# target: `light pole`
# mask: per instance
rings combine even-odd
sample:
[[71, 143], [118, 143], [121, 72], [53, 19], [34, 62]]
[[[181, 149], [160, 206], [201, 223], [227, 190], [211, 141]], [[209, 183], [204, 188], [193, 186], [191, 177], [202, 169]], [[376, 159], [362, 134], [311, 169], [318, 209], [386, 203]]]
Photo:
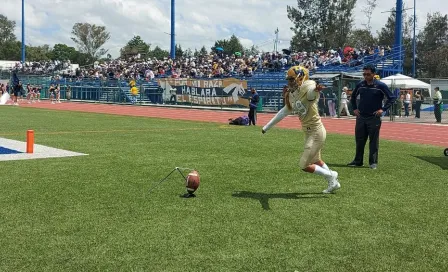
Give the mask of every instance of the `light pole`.
[[278, 27], [275, 32], [276, 36], [275, 42], [274, 45], [274, 52], [277, 53], [278, 51], [278, 34], [279, 32]]
[[[403, 11], [408, 9], [403, 9], [403, 0], [396, 0], [396, 7], [395, 11], [394, 10], [388, 11], [387, 12], [395, 12], [395, 25], [394, 45], [393, 52], [394, 56], [399, 56], [398, 71], [399, 73], [403, 73], [403, 48], [402, 39], [403, 35], [402, 30], [403, 20], [402, 15], [403, 17]], [[407, 8], [410, 9], [412, 8]]]
[[25, 0], [22, 0], [22, 34], [21, 53], [22, 65], [25, 61], [25, 16], [24, 12], [25, 8]]
[[396, 3], [396, 13], [395, 32], [395, 44], [394, 46], [397, 51], [400, 55], [401, 57], [402, 45], [402, 22], [403, 4], [403, 0], [397, 0]]
[[413, 27], [413, 63], [412, 70], [413, 78], [417, 77], [416, 76], [416, 0], [414, 0], [414, 10]]
[[175, 57], [175, 0], [171, 0], [171, 50], [170, 55], [171, 59], [174, 59]]

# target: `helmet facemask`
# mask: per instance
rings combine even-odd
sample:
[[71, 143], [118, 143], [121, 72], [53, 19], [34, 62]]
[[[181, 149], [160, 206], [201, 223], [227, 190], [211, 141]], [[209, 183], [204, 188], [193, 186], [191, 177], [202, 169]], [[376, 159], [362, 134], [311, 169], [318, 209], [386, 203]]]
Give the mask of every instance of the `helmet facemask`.
[[304, 81], [306, 80], [306, 75], [304, 74], [300, 74], [302, 75], [298, 75], [295, 81], [296, 81], [298, 87], [301, 87], [302, 86]]
[[298, 86], [297, 82], [297, 78], [288, 78], [287, 80], [288, 90], [291, 90], [289, 91], [296, 89], [297, 87], [301, 87], [299, 86]]
[[308, 70], [303, 67], [299, 66], [297, 67], [293, 67], [288, 70], [286, 79], [288, 82], [288, 86], [290, 89], [294, 89], [302, 86], [304, 82], [305, 81], [309, 79]]

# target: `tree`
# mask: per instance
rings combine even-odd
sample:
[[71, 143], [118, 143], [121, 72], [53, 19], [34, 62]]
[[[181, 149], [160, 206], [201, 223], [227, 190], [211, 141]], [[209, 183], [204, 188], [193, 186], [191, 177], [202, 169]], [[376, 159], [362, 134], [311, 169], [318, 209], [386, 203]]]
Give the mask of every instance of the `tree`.
[[195, 50], [193, 54], [193, 56], [197, 58], [198, 57], [200, 56], [200, 52], [195, 48]]
[[2, 60], [6, 60], [17, 61], [21, 59], [21, 42], [19, 41], [9, 41], [0, 46], [0, 59]]
[[404, 21], [403, 30], [403, 38], [402, 36], [403, 45], [405, 52], [404, 58], [403, 69], [405, 73], [410, 74], [412, 73], [413, 61], [413, 26], [414, 20], [414, 16], [409, 16], [403, 15], [403, 23]]
[[371, 32], [371, 20], [374, 9], [377, 7], [377, 0], [366, 0], [366, 5], [362, 10], [362, 11], [365, 15], [367, 19], [367, 22], [362, 24], [370, 34]]
[[71, 59], [71, 63], [75, 63], [81, 65], [79, 66], [83, 66], [88, 65], [93, 63], [96, 59], [94, 59], [89, 55], [85, 53], [82, 53], [78, 51], [76, 51], [76, 53], [72, 61]]
[[294, 31], [294, 35], [292, 39], [291, 44], [292, 49], [296, 51], [300, 51], [305, 50], [310, 51], [320, 47], [320, 20], [318, 12], [317, 14], [318, 7], [318, 1], [297, 0], [298, 6], [297, 8], [287, 6], [288, 17], [295, 26], [290, 29]]
[[386, 23], [377, 34], [378, 34], [378, 43], [381, 45], [393, 45], [395, 41], [395, 27], [396, 17], [395, 8], [393, 8], [391, 13], [386, 22]]
[[290, 29], [294, 31], [294, 35], [291, 41], [291, 50], [305, 50], [310, 51], [320, 47], [331, 48], [340, 47], [344, 45], [348, 35], [351, 30], [353, 22], [353, 10], [357, 0], [297, 0], [297, 8], [287, 6], [288, 17], [295, 26]]
[[149, 52], [149, 58], [153, 58], [162, 59], [169, 56], [170, 55], [168, 51], [162, 49], [158, 46], [156, 46], [153, 50]]
[[[386, 23], [378, 33], [377, 31], [378, 37], [378, 43], [382, 45], [394, 45], [395, 41], [395, 33], [396, 13], [396, 9], [395, 7], [391, 9], [391, 13], [386, 22]], [[411, 35], [411, 30], [410, 25], [414, 24], [406, 12], [406, 7], [403, 2], [402, 13], [402, 22], [403, 24], [402, 29], [403, 37]]]
[[420, 33], [419, 38], [421, 41], [421, 49], [425, 51], [429, 51], [434, 50], [448, 43], [448, 15], [443, 15], [439, 12], [435, 12], [434, 14], [427, 14], [427, 21], [423, 31]]
[[138, 54], [146, 58], [150, 51], [150, 44], [144, 42], [142, 38], [139, 36], [134, 36], [124, 47], [120, 49], [120, 57], [126, 59], [130, 56], [134, 56]]
[[184, 51], [184, 53], [185, 57], [190, 58], [193, 56], [193, 53], [191, 49], [189, 47], [188, 49]]
[[16, 24], [15, 21], [8, 20], [7, 16], [0, 14], [0, 59], [5, 60], [20, 60], [21, 42], [17, 41], [14, 32]]
[[[233, 34], [232, 35], [229, 40], [224, 39], [215, 41], [214, 47], [211, 47], [212, 51], [216, 51], [214, 50], [219, 47], [223, 48], [223, 54], [228, 55], [232, 55], [236, 52], [240, 52], [243, 53], [244, 49], [239, 39]], [[203, 53], [201, 48], [201, 54]]]
[[316, 49], [315, 45], [314, 47], [313, 44], [313, 43], [310, 37], [307, 37], [306, 34], [294, 31], [295, 33], [292, 38], [290, 43], [291, 45], [291, 50], [296, 52], [301, 51], [307, 50], [312, 51]]
[[352, 30], [347, 39], [347, 45], [349, 45], [356, 48], [364, 48], [367, 46], [371, 46], [375, 44], [376, 44], [376, 40], [372, 35], [370, 31], [366, 29], [354, 29], [356, 30]]
[[176, 58], [180, 58], [183, 57], [184, 53], [184, 51], [183, 51], [181, 46], [177, 44], [176, 43], [175, 50], [175, 54]]
[[50, 58], [53, 60], [57, 60], [64, 61], [69, 60], [73, 62], [76, 57], [78, 53], [74, 47], [70, 47], [64, 44], [55, 44], [52, 51], [51, 50]]
[[244, 54], [247, 56], [253, 56], [258, 54], [259, 52], [259, 50], [253, 45], [249, 48], [244, 49]]
[[199, 53], [200, 56], [203, 56], [208, 55], [208, 52], [206, 48], [205, 47], [204, 45], [200, 50]]
[[65, 61], [70, 60], [71, 63], [75, 63], [81, 65], [81, 66], [85, 65], [90, 64], [96, 60], [93, 59], [88, 55], [84, 53], [81, 53], [78, 51], [73, 47], [68, 46], [65, 44], [55, 44], [52, 50], [50, 50], [49, 55], [48, 53], [50, 59], [53, 60]]
[[49, 45], [38, 46], [34, 46], [28, 45], [30, 46], [26, 46], [26, 50], [27, 58], [28, 61], [45, 61], [50, 60], [51, 54], [51, 49]]
[[427, 15], [427, 21], [423, 30], [418, 37], [418, 54], [420, 57], [422, 63], [419, 67], [425, 77], [448, 77], [448, 15], [443, 15], [439, 12], [436, 13]]
[[[324, 39], [327, 48], [332, 48], [341, 47], [346, 45], [346, 41], [352, 29], [354, 19], [353, 14], [353, 9], [355, 8], [356, 0], [339, 0], [337, 1], [330, 1], [329, 15], [328, 20], [329, 25], [327, 35], [328, 39]], [[333, 15], [331, 11], [335, 11]]]
[[11, 21], [5, 16], [1, 14], [0, 15], [0, 45], [2, 45], [7, 42], [12, 42], [16, 41], [16, 37], [14, 33], [15, 28], [16, 24], [15, 21]]
[[444, 45], [432, 51], [423, 53], [422, 55], [423, 61], [423, 66], [422, 68], [424, 77], [437, 78], [444, 78], [448, 77], [448, 45]]
[[[418, 19], [408, 15], [405, 10], [405, 6], [403, 3], [402, 24], [402, 47], [404, 51], [403, 70], [405, 74], [410, 74], [412, 70], [413, 62], [413, 26], [414, 20]], [[378, 33], [378, 44], [383, 45], [395, 46], [395, 37], [396, 15], [395, 8], [393, 8], [390, 15], [387, 20], [386, 23]]]
[[97, 59], [106, 54], [108, 50], [101, 48], [110, 38], [110, 33], [106, 31], [106, 26], [98, 26], [94, 24], [84, 23], [77, 23], [73, 26], [72, 33], [73, 37], [70, 38], [78, 45], [80, 52], [85, 53], [93, 59]]
[[[48, 45], [33, 46], [28, 44], [26, 47], [26, 55], [28, 61], [35, 61], [58, 60], [64, 61], [69, 60], [73, 63], [76, 63], [80, 65], [85, 65], [93, 62], [94, 60], [89, 54], [78, 52], [74, 47], [70, 47], [64, 44], [55, 44], [53, 48]], [[0, 14], [0, 59], [4, 60], [19, 61], [21, 58], [21, 41], [17, 41], [14, 31], [16, 23], [13, 21], [8, 20], [6, 16]], [[85, 40], [89, 42], [89, 39]]]

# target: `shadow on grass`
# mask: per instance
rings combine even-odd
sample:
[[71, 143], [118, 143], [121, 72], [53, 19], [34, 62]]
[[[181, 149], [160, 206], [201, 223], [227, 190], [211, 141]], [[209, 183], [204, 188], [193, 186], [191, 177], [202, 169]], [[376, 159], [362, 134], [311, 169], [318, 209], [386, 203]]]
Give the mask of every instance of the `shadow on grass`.
[[368, 165], [360, 166], [349, 166], [346, 164], [340, 164], [328, 162], [326, 162], [327, 164], [330, 168], [334, 167], [338, 167], [355, 168], [369, 168], [369, 166]]
[[448, 157], [444, 157], [440, 156], [441, 157], [433, 156], [414, 156], [414, 157], [424, 161], [440, 167], [443, 170], [448, 170]]
[[263, 210], [270, 210], [269, 201], [269, 199], [300, 199], [323, 198], [327, 198], [328, 196], [321, 193], [271, 193], [273, 194], [265, 193], [261, 193], [244, 191], [240, 191], [232, 194], [233, 197], [247, 198], [251, 198], [259, 201], [262, 206]]

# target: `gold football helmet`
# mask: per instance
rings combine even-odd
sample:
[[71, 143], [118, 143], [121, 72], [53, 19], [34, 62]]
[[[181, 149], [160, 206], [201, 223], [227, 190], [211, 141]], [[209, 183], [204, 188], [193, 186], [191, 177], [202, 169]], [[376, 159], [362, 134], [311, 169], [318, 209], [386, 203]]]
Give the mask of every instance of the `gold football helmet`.
[[302, 66], [293, 66], [287, 71], [286, 75], [286, 79], [290, 88], [298, 87], [302, 86], [303, 82], [309, 79], [309, 70]]

